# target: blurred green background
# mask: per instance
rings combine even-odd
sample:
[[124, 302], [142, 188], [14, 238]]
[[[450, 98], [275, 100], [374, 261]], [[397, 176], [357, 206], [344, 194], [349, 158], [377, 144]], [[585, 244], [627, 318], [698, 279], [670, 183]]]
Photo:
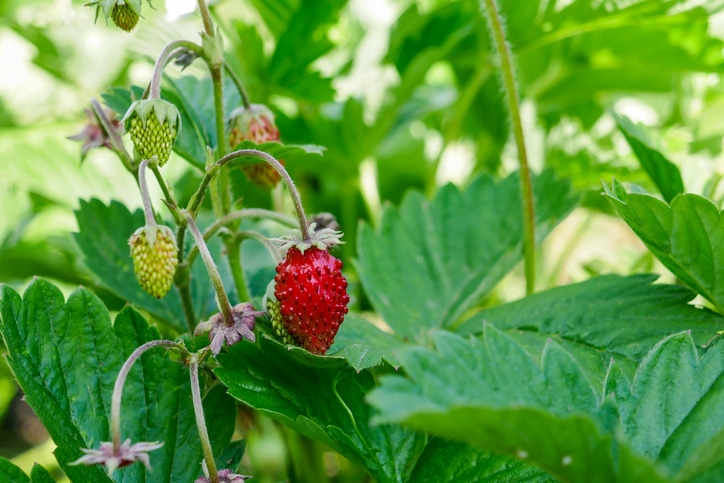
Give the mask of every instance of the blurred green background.
[[[274, 111], [285, 143], [326, 145], [326, 155], [289, 165], [309, 212], [331, 211], [339, 219], [348, 240], [341, 255], [354, 281], [355, 234], [359, 220], [377, 221], [384, 203], [397, 203], [410, 188], [431, 194], [448, 181], [464, 186], [480, 171], [506, 176], [518, 166], [486, 26], [477, 1], [397, 0], [221, 0], [211, 5], [226, 40], [226, 57], [246, 86], [253, 102], [268, 104]], [[581, 280], [599, 273], [664, 272], [601, 198], [601, 180], [615, 178], [656, 191], [616, 126], [611, 111], [630, 118], [648, 141], [680, 168], [687, 191], [704, 194], [721, 206], [722, 149], [724, 94], [721, 75], [724, 70], [724, 1], [500, 0], [511, 47], [516, 56], [524, 125], [533, 170], [551, 167], [583, 194], [582, 206], [554, 231], [541, 250], [538, 289]], [[74, 213], [80, 199], [119, 200], [133, 210], [141, 205], [135, 182], [109, 150], [95, 149], [80, 163], [80, 145], [66, 138], [82, 130], [89, 101], [114, 87], [147, 84], [155, 55], [172, 39], [197, 40], [201, 25], [193, 1], [155, 1], [156, 11], [144, 4], [143, 19], [130, 35], [94, 19], [94, 10], [71, 0], [1, 1], [0, 13], [0, 281], [21, 290], [34, 275], [49, 278], [69, 291], [80, 283], [96, 290], [112, 311], [124, 303], [97, 285], [70, 233], [77, 230]], [[27, 470], [34, 461], [53, 467], [52, 444], [22, 401], [4, 363], [0, 363], [0, 453]], [[271, 422], [250, 416], [249, 448], [244, 462], [260, 482], [284, 479], [284, 440], [295, 437]], [[279, 192], [265, 194], [237, 175], [233, 190], [247, 205], [290, 208]], [[178, 157], [164, 171], [182, 198], [190, 193], [201, 173]], [[329, 469], [341, 481], [359, 481], [360, 471], [329, 452]], [[496, 297], [505, 301], [522, 295], [522, 284], [516, 274], [499, 287]], [[184, 71], [170, 66], [168, 76], [206, 76], [198, 62]]]

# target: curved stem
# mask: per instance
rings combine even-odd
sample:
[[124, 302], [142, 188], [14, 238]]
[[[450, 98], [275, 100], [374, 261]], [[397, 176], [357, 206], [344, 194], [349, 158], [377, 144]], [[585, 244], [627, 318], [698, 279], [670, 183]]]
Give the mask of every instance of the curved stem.
[[205, 421], [204, 413], [200, 391], [198, 371], [198, 354], [192, 354], [189, 365], [192, 397], [197, 427], [204, 456], [204, 460], [208, 469], [210, 481], [214, 483], [219, 483], [219, 479], [211, 445]]
[[227, 73], [231, 78], [235, 85], [241, 97], [242, 103], [245, 109], [249, 109], [251, 106], [251, 104], [245, 89], [239, 78], [229, 65], [225, 61], [224, 66]]
[[223, 284], [222, 280], [215, 263], [210, 253], [202, 235], [192, 217], [187, 214], [185, 218], [189, 230], [193, 236], [216, 293], [217, 304], [227, 326], [231, 327], [234, 323], [232, 308], [225, 290]]
[[159, 346], [176, 347], [179, 345], [171, 340], [153, 340], [142, 345], [135, 350], [124, 363], [116, 379], [112, 395], [111, 408], [111, 426], [112, 440], [115, 454], [117, 454], [121, 444], [120, 417], [122, 394], [125, 382], [130, 371], [133, 365], [140, 356], [149, 349]]
[[512, 56], [505, 37], [505, 32], [497, 5], [495, 0], [483, 0], [487, 19], [492, 35], [494, 45], [499, 57], [502, 82], [505, 92], [519, 159], [521, 190], [523, 201], [524, 253], [527, 294], [533, 294], [535, 286], [535, 219], [532, 184], [520, 114], [518, 94], [512, 63]]
[[146, 177], [146, 169], [149, 163], [150, 159], [145, 159], [140, 162], [138, 174], [139, 186], [143, 203], [145, 220], [145, 224], [150, 227], [158, 226], [157, 225], [150, 198]]
[[311, 241], [307, 219], [303, 208], [299, 194], [293, 181], [284, 167], [274, 157], [267, 153], [254, 149], [245, 149], [232, 152], [218, 160], [216, 164], [222, 166], [236, 158], [253, 156], [261, 158], [278, 172], [286, 185], [291, 195], [298, 218], [303, 241], [307, 242]]
[[150, 86], [149, 99], [156, 99], [160, 98], [160, 85], [162, 76], [163, 68], [167, 65], [170, 60], [184, 50], [191, 50], [199, 55], [202, 51], [201, 47], [191, 41], [178, 40], [168, 43], [163, 49], [157, 58], [154, 68]]
[[272, 258], [276, 266], [278, 264], [282, 261], [282, 256], [278, 247], [276, 244], [262, 234], [261, 233], [249, 230], [250, 231], [242, 231], [237, 234], [237, 239], [240, 244], [244, 239], [253, 239], [258, 241], [264, 245], [267, 249], [272, 257]]
[[[203, 232], [204, 240], [208, 240], [223, 227], [235, 221], [245, 218], [264, 218], [272, 220], [293, 228], [297, 225], [294, 219], [280, 213], [268, 210], [257, 208], [249, 208], [232, 212], [217, 220]], [[195, 245], [190, 251], [187, 258], [189, 264], [192, 264], [195, 258], [198, 254], [198, 250]], [[237, 235], [241, 235], [249, 232], [242, 232]]]

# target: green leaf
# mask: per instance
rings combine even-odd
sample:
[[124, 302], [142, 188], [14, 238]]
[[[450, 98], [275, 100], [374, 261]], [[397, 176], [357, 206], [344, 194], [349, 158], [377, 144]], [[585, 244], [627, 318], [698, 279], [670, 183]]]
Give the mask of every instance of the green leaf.
[[511, 457], [497, 455], [466, 444], [435, 437], [431, 439], [420, 457], [411, 477], [408, 483], [471, 482], [505, 482], [554, 482], [555, 480], [538, 468]]
[[686, 194], [676, 196], [669, 205], [647, 194], [629, 193], [614, 179], [611, 185], [604, 183], [605, 194], [613, 204], [616, 210], [648, 248], [670, 271], [691, 288], [711, 302], [720, 314], [724, 314], [724, 253], [717, 249], [724, 243], [724, 218], [717, 207], [710, 201], [698, 195]]
[[[25, 394], [27, 400], [58, 446], [55, 455], [63, 471], [74, 481], [111, 481], [100, 467], [68, 466], [82, 455], [81, 448], [98, 448], [101, 442], [109, 440], [109, 414], [112, 389], [123, 361], [142, 343], [159, 338], [158, 333], [130, 306], [121, 311], [112, 325], [107, 311], [100, 300], [85, 288], [76, 289], [65, 303], [59, 289], [38, 278], [26, 290], [23, 299], [7, 286], [2, 285], [2, 321], [0, 329], [8, 350], [7, 360]], [[136, 464], [120, 470], [114, 476], [116, 482], [162, 482], [181, 481], [200, 473], [201, 451], [191, 402], [188, 372], [179, 364], [169, 361], [161, 350], [155, 349], [143, 355], [130, 372], [124, 391], [121, 427], [122, 439], [129, 438], [133, 441], [164, 441], [164, 447], [149, 454], [155, 471], [149, 473], [143, 465]], [[223, 388], [216, 388], [204, 397], [205, 410], [217, 419], [210, 426], [210, 437], [217, 452], [228, 445], [235, 415], [233, 399], [221, 396]]]
[[686, 330], [690, 331], [697, 345], [705, 345], [724, 325], [722, 317], [706, 309], [698, 309], [689, 303], [696, 295], [685, 287], [674, 285], [653, 284], [657, 275], [640, 274], [626, 277], [615, 275], [600, 276], [577, 284], [555, 288], [529, 296], [517, 301], [485, 310], [470, 317], [455, 330], [458, 334], [481, 333], [484, 320], [502, 330], [515, 329], [538, 331], [544, 334], [557, 334], [567, 339], [587, 344], [613, 355], [617, 354], [638, 360], [652, 347], [666, 336]]
[[522, 459], [544, 469], [562, 481], [601, 482], [645, 476], [647, 481], [663, 481], [650, 462], [632, 453], [623, 441], [617, 441], [610, 433], [616, 412], [610, 400], [603, 401], [587, 381], [582, 369], [570, 355], [552, 341], [546, 345], [539, 365], [510, 337], [487, 325], [481, 340], [465, 339], [445, 331], [438, 331], [433, 335], [437, 350], [410, 347], [398, 352], [407, 376], [386, 376], [367, 399], [382, 412], [375, 420], [381, 422], [401, 422], [414, 428], [473, 444], [482, 448]]
[[692, 339], [688, 333], [684, 332], [667, 338], [654, 347], [642, 362], [628, 391], [621, 397], [616, 392], [621, 414], [622, 428], [636, 451], [655, 459], [673, 476], [679, 474], [691, 478], [717, 467], [721, 478], [722, 456], [721, 450], [723, 445], [724, 417], [719, 410], [724, 402], [724, 345], [720, 341], [699, 357]]
[[30, 478], [31, 478], [31, 483], [55, 483], [55, 478], [42, 466], [36, 463], [32, 467]]
[[393, 335], [383, 331], [357, 314], [349, 313], [342, 324], [335, 338], [335, 342], [330, 348], [327, 355], [331, 357], [340, 357], [345, 359], [354, 369], [358, 371], [382, 364], [383, 360], [397, 369], [400, 365], [393, 351], [404, 342]]
[[[417, 192], [409, 192], [398, 209], [386, 207], [380, 226], [375, 230], [365, 223], [359, 231], [357, 267], [362, 284], [374, 307], [399, 337], [423, 341], [429, 329], [450, 326], [491, 291], [521, 258], [522, 237], [521, 206], [518, 175], [513, 175], [497, 183], [485, 176], [478, 178], [462, 193], [453, 185], [444, 186], [431, 202]], [[534, 179], [537, 236], [539, 241], [572, 209], [576, 201], [567, 182], [555, 179], [549, 170]]]
[[10, 481], [14, 483], [30, 483], [30, 478], [19, 468], [7, 459], [0, 457], [0, 472], [7, 480], [5, 481]]
[[267, 416], [282, 423], [303, 435], [323, 442], [346, 457], [360, 463], [380, 482], [406, 481], [426, 442], [425, 436], [393, 425], [368, 426], [371, 409], [363, 400], [375, 382], [368, 372], [357, 372], [340, 359], [316, 356], [299, 349], [288, 350], [284, 345], [262, 336], [257, 344], [242, 341], [217, 357], [221, 367], [214, 372], [229, 389], [229, 394]]
[[685, 191], [683, 182], [678, 167], [666, 158], [652, 146], [645, 132], [641, 127], [633, 124], [627, 117], [612, 113], [618, 127], [625, 137], [642, 166], [661, 193], [667, 202], [671, 202], [675, 196]]

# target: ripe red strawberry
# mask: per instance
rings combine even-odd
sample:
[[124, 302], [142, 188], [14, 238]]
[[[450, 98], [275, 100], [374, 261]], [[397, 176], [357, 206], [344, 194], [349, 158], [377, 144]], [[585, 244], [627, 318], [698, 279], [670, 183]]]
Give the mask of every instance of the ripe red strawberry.
[[288, 242], [289, 248], [285, 258], [276, 268], [274, 295], [279, 303], [277, 319], [280, 316], [283, 327], [296, 344], [315, 354], [324, 355], [331, 346], [348, 309], [349, 297], [346, 290], [347, 282], [341, 272], [342, 262], [331, 255], [326, 248], [339, 242], [340, 234], [327, 229], [313, 234], [312, 242]]
[[[274, 120], [274, 115], [265, 105], [253, 104], [248, 108], [241, 106], [232, 111], [229, 124], [230, 128], [229, 137], [230, 145], [232, 149], [242, 142], [248, 140], [258, 144], [280, 140], [280, 134]], [[266, 163], [261, 162], [255, 164], [242, 166], [242, 170], [252, 182], [268, 190], [277, 185], [281, 178], [277, 171]]]

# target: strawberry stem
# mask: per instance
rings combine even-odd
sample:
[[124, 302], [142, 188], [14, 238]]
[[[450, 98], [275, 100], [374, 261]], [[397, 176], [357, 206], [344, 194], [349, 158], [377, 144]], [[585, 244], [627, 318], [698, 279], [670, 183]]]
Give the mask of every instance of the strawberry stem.
[[146, 169], [150, 161], [149, 159], [143, 159], [139, 165], [138, 178], [139, 186], [142, 198], [144, 210], [145, 222], [146, 226], [153, 227], [157, 226], [148, 188], [146, 177]]
[[[148, 93], [148, 99], [160, 99], [160, 85], [164, 67], [175, 57], [185, 51], [189, 50], [199, 55], [203, 52], [202, 47], [190, 41], [179, 40], [168, 43], [163, 49], [157, 58], [155, 63], [152, 77]], [[143, 94], [145, 99], [146, 93]]]
[[268, 153], [254, 149], [245, 149], [232, 152], [218, 160], [216, 164], [221, 166], [239, 157], [249, 157], [254, 156], [262, 159], [277, 171], [286, 185], [292, 198], [298, 219], [303, 242], [307, 243], [311, 243], [311, 236], [309, 230], [309, 226], [301, 201], [299, 194], [293, 181], [284, 167], [281, 163]]
[[235, 85], [241, 97], [242, 103], [245, 109], [249, 109], [251, 106], [251, 104], [245, 89], [240, 79], [227, 63], [225, 61], [224, 66], [227, 73], [231, 78]]
[[[207, 227], [203, 233], [204, 240], [208, 240], [223, 227], [235, 221], [246, 218], [262, 218], [272, 220], [284, 225], [291, 227], [295, 227], [296, 223], [294, 219], [283, 214], [265, 209], [255, 208], [249, 208], [232, 212], [215, 221], [214, 223]], [[198, 254], [198, 248], [195, 246], [191, 248], [187, 257], [187, 264], [192, 265], [195, 258]], [[248, 232], [240, 232], [237, 236], [241, 235]]]
[[213, 285], [217, 296], [217, 303], [220, 311], [223, 315], [225, 324], [231, 328], [234, 324], [234, 319], [232, 309], [217, 267], [209, 251], [204, 239], [193, 218], [187, 213], [185, 216], [187, 226], [194, 239]]
[[525, 142], [520, 114], [518, 94], [512, 62], [512, 54], [506, 40], [504, 26], [495, 0], [483, 0], [484, 9], [492, 35], [493, 44], [499, 57], [501, 78], [506, 98], [518, 154], [520, 169], [520, 179], [523, 202], [524, 248], [524, 253], [527, 294], [533, 294], [535, 286], [535, 220], [533, 194], [530, 170], [528, 164]]
[[112, 395], [111, 408], [111, 427], [112, 439], [115, 455], [119, 452], [121, 444], [120, 417], [122, 394], [126, 379], [133, 365], [140, 356], [149, 349], [159, 346], [174, 347], [178, 347], [178, 343], [168, 340], [153, 340], [142, 345], [135, 350], [124, 363], [116, 379]]
[[199, 354], [191, 354], [189, 364], [192, 398], [198, 431], [206, 465], [208, 470], [209, 478], [212, 483], [219, 483], [218, 474], [206, 425], [200, 390], [198, 371], [199, 358]]

